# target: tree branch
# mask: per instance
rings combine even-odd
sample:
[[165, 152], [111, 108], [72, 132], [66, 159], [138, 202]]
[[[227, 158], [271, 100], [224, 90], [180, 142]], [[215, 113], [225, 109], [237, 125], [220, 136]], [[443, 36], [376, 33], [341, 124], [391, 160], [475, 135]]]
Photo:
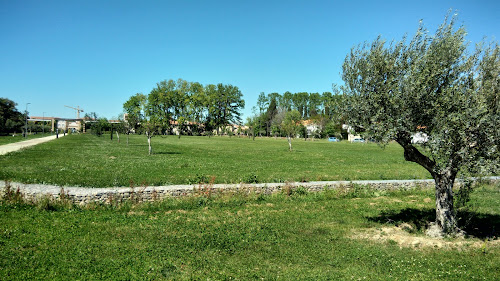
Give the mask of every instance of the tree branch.
[[428, 157], [420, 152], [418, 149], [411, 144], [411, 138], [409, 132], [399, 132], [396, 138], [396, 142], [402, 146], [404, 150], [404, 157], [406, 161], [414, 162], [420, 165], [430, 172], [433, 177], [436, 173], [434, 170], [436, 163]]

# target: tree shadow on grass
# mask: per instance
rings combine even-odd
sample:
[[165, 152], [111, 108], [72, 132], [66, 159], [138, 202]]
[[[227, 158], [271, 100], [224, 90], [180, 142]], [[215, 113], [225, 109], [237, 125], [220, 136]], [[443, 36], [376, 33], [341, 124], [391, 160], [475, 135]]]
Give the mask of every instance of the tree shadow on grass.
[[[467, 235], [476, 237], [481, 239], [485, 239], [497, 237], [500, 231], [500, 215], [479, 213], [472, 211], [459, 211], [457, 214], [458, 223], [459, 227], [467, 233]], [[424, 232], [430, 222], [435, 221], [435, 209], [424, 209], [406, 208], [398, 211], [381, 212], [381, 214], [375, 217], [367, 217], [368, 220], [384, 224], [389, 224], [397, 226], [403, 223], [407, 223], [414, 227], [417, 232]]]

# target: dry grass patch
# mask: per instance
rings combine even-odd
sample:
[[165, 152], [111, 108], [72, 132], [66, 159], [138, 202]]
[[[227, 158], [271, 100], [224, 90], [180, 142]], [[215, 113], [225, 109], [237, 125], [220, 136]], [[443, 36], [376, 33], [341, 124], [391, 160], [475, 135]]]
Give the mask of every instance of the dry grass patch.
[[397, 226], [387, 226], [376, 228], [370, 228], [362, 230], [358, 229], [352, 231], [350, 238], [355, 239], [368, 240], [378, 242], [396, 243], [401, 248], [426, 249], [424, 248], [449, 249], [465, 250], [468, 249], [483, 249], [500, 248], [500, 240], [482, 240], [474, 238], [454, 238], [446, 239], [434, 238], [410, 233], [407, 231], [413, 231], [413, 227], [408, 224], [404, 223]]

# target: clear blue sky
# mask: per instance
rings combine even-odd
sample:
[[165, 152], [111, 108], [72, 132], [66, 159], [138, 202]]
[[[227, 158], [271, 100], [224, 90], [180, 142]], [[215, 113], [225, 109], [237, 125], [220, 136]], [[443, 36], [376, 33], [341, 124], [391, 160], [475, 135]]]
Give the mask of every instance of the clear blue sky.
[[239, 87], [246, 102], [244, 117], [250, 116], [259, 92], [330, 92], [332, 83], [342, 84], [340, 73], [343, 59], [353, 45], [375, 39], [379, 34], [388, 39], [400, 39], [406, 33], [413, 35], [421, 18], [432, 33], [442, 21], [450, 8], [458, 12], [460, 22], [465, 24], [469, 33], [468, 40], [478, 43], [485, 35], [488, 39], [498, 41], [500, 36], [500, 0], [479, 1], [321, 1], [271, 1], [215, 1], [112, 1], [100, 0], [26, 1], [0, 0], [0, 97], [6, 97], [18, 103], [18, 109], [24, 111], [27, 102], [29, 114], [72, 118], [76, 113], [63, 105], [80, 106], [85, 110], [109, 118], [118, 116], [122, 111], [122, 105], [130, 96], [140, 92], [147, 94], [160, 80], [180, 78], [205, 84], [214, 83], [232, 84]]

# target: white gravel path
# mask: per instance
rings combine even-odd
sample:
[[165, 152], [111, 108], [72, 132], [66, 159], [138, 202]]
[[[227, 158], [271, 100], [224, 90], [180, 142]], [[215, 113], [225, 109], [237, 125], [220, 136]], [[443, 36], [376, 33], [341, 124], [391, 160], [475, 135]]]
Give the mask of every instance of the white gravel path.
[[[35, 145], [53, 140], [57, 138], [56, 135], [52, 135], [54, 136], [49, 136], [45, 137], [30, 139], [27, 140], [3, 145], [0, 145], [0, 155], [4, 155], [8, 153], [20, 150], [24, 148], [30, 147]], [[63, 134], [59, 134], [59, 137], [63, 137], [65, 135]]]

